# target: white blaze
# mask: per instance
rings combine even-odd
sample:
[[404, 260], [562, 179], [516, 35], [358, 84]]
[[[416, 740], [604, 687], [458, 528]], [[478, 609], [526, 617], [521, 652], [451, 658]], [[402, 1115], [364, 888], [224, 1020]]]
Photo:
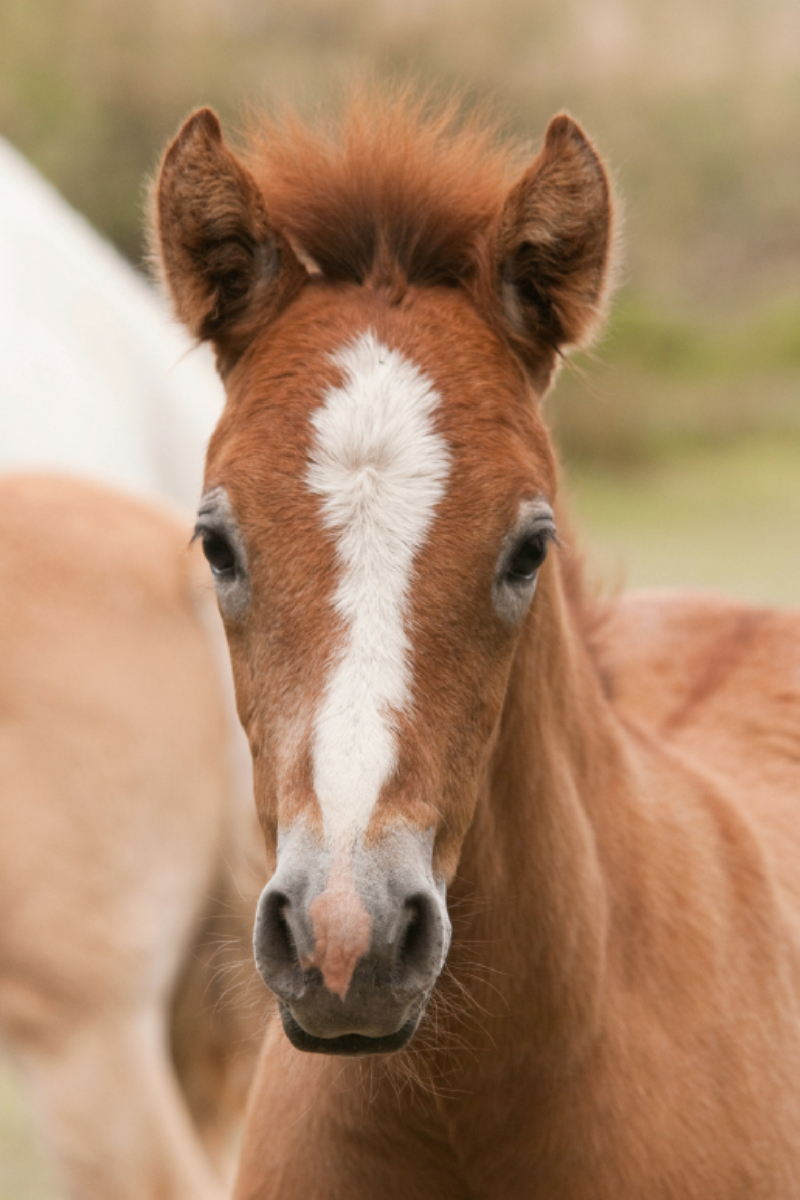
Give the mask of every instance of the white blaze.
[[344, 372], [343, 386], [330, 389], [312, 419], [316, 433], [307, 476], [308, 486], [322, 498], [324, 524], [336, 534], [341, 575], [333, 602], [346, 627], [345, 641], [335, 660], [315, 723], [313, 749], [314, 782], [328, 844], [347, 846], [365, 829], [382, 787], [397, 764], [393, 715], [403, 710], [411, 696], [410, 646], [402, 620], [415, 556], [424, 541], [450, 469], [447, 443], [435, 429], [431, 417], [441, 399], [428, 378], [400, 354], [384, 347], [370, 331], [336, 355], [334, 361]]

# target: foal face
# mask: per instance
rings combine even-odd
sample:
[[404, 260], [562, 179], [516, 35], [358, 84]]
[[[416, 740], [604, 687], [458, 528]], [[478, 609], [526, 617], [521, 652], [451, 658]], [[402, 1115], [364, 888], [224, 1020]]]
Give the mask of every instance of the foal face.
[[517, 632], [530, 605], [553, 528], [553, 465], [534, 397], [551, 375], [559, 348], [582, 340], [599, 316], [609, 248], [610, 204], [606, 174], [582, 130], [565, 115], [551, 121], [542, 150], [512, 187], [511, 161], [490, 152], [481, 130], [425, 121], [401, 102], [355, 107], [337, 144], [298, 129], [273, 126], [248, 168], [225, 143], [215, 114], [203, 109], [187, 121], [165, 155], [158, 186], [158, 243], [176, 311], [196, 336], [213, 342], [229, 394], [226, 410], [210, 445], [198, 530], [213, 570], [233, 663], [239, 709], [253, 752], [257, 805], [275, 872], [259, 903], [255, 940], [258, 967], [279, 998], [286, 1032], [298, 1047], [336, 1054], [394, 1050], [412, 1035], [444, 961], [451, 933], [444, 897], [476, 805], [502, 706]]
[[450, 927], [444, 898], [476, 800], [481, 773], [500, 711], [517, 627], [533, 597], [537, 568], [553, 534], [553, 468], [543, 428], [511, 355], [459, 293], [446, 289], [411, 290], [395, 308], [360, 287], [311, 285], [241, 362], [229, 383], [229, 406], [210, 447], [198, 527], [211, 562], [232, 654], [240, 712], [253, 751], [258, 811], [277, 869], [259, 904], [255, 943], [259, 971], [280, 998], [285, 1029], [299, 1047], [351, 1053], [396, 1048], [413, 1033], [448, 950]]

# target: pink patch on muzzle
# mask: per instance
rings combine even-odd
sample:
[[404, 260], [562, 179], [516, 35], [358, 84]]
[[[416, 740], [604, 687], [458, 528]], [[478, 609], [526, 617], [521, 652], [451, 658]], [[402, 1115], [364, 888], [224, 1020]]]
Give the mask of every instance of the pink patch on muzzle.
[[300, 962], [304, 970], [315, 966], [321, 971], [325, 985], [329, 992], [345, 999], [358, 961], [369, 951], [372, 921], [355, 888], [349, 852], [343, 851], [336, 859], [325, 890], [313, 900], [309, 908], [315, 941], [313, 954]]

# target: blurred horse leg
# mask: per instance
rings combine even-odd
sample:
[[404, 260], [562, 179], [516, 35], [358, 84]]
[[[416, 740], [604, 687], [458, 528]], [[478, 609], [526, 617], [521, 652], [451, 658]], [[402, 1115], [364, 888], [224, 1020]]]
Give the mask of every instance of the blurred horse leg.
[[223, 1192], [198, 1139], [169, 1061], [161, 1013], [112, 1013], [71, 1030], [60, 1045], [16, 1052], [32, 1087], [44, 1129], [58, 1157], [69, 1195], [81, 1200], [219, 1200]]
[[[193, 960], [215, 904], [225, 900], [219, 881], [234, 864], [243, 807], [232, 779], [229, 714], [198, 597], [186, 526], [156, 509], [84, 483], [23, 477], [0, 480], [0, 1036], [32, 1082], [46, 1133], [59, 1156], [75, 1200], [201, 1200], [220, 1195], [212, 1164], [175, 1072], [169, 1035], [184, 978], [194, 975], [194, 1006], [177, 1005], [183, 1028], [184, 1058], [197, 1078], [206, 1049], [213, 1048], [223, 1080], [232, 1054], [226, 1036], [196, 1037], [209, 1018], [204, 991], [214, 968], [213, 954]], [[219, 1144], [213, 1095], [206, 1095], [205, 1127]]]

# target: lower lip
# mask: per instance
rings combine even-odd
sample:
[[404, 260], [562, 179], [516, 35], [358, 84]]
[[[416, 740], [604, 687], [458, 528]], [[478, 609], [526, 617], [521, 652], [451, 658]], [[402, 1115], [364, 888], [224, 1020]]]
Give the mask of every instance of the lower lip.
[[308, 1034], [298, 1023], [292, 1015], [287, 1006], [281, 1003], [280, 1010], [284, 1031], [295, 1048], [307, 1052], [351, 1057], [391, 1053], [400, 1049], [408, 1043], [416, 1030], [419, 1020], [417, 1014], [396, 1032], [384, 1037], [369, 1037], [353, 1033], [331, 1038], [323, 1038]]

